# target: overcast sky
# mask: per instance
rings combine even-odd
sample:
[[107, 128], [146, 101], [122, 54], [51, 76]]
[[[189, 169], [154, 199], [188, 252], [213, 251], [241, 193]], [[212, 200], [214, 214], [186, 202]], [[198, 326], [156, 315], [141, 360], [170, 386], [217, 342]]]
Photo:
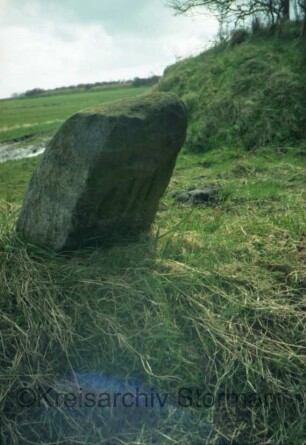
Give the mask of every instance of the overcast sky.
[[217, 24], [214, 19], [206, 16], [174, 16], [172, 10], [165, 7], [165, 0], [0, 0], [0, 98], [10, 97], [12, 93], [18, 93], [37, 87], [45, 89], [82, 83], [88, 83], [107, 80], [131, 79], [137, 76], [144, 77], [154, 74], [161, 74], [166, 66], [174, 62], [178, 58], [197, 53], [204, 49], [214, 37], [217, 31]]

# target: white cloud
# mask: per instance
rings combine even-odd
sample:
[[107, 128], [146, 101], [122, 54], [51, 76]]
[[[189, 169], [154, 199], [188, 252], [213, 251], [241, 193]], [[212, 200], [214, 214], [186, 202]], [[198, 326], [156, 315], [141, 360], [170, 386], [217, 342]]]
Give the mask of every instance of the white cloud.
[[[174, 62], [176, 57], [185, 57], [203, 49], [218, 29], [215, 20], [202, 17], [173, 17], [172, 12], [164, 7], [160, 0], [152, 0], [156, 8], [148, 7], [137, 10], [134, 16], [130, 14], [131, 22], [124, 27], [120, 28], [121, 17], [116, 16], [112, 24], [110, 10], [106, 20], [93, 17], [82, 21], [70, 10], [65, 11], [62, 5], [55, 8], [56, 0], [44, 16], [41, 0], [25, 0], [22, 7], [16, 8], [20, 0], [11, 0], [10, 4], [0, 0], [2, 14], [0, 25], [1, 58], [0, 75], [0, 97], [8, 97], [14, 92], [20, 92], [37, 87], [45, 88], [97, 81], [134, 78], [136, 76], [147, 76], [153, 73], [161, 74], [166, 65]], [[123, 13], [125, 0], [115, 0], [117, 5], [121, 1]], [[59, 18], [55, 19], [56, 10]]]

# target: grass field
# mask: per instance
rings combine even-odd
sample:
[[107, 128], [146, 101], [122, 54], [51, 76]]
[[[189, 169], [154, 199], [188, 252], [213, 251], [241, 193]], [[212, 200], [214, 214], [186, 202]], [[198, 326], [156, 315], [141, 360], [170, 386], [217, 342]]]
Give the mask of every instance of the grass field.
[[[215, 430], [208, 443], [215, 443], [216, 436], [235, 440], [240, 444], [303, 444], [305, 437], [305, 324], [304, 265], [305, 227], [302, 155], [297, 150], [274, 153], [264, 149], [257, 153], [246, 153], [233, 150], [218, 150], [199, 155], [183, 153], [180, 157], [168, 191], [160, 205], [160, 210], [149, 238], [140, 243], [106, 249], [80, 251], [68, 258], [38, 249], [19, 240], [12, 233], [22, 196], [37, 159], [11, 161], [0, 165], [1, 177], [12, 172], [2, 184], [2, 197], [9, 201], [1, 203], [1, 248], [0, 255], [2, 368], [7, 370], [6, 384], [12, 389], [26, 382], [31, 385], [54, 381], [69, 369], [102, 371], [118, 378], [136, 376], [150, 385], [170, 392], [188, 386], [203, 387], [217, 398], [221, 394], [270, 394], [270, 403], [251, 402], [242, 408], [233, 402], [219, 404], [201, 412], [213, 422]], [[173, 191], [206, 184], [218, 184], [222, 190], [221, 201], [213, 207], [195, 207], [174, 203], [171, 195]], [[18, 409], [13, 395], [4, 384], [2, 396], [5, 422], [13, 437], [21, 427], [7, 415], [8, 406]], [[185, 435], [180, 432], [168, 439], [154, 432], [162, 443], [200, 443], [197, 428]], [[143, 434], [137, 443], [150, 445], [153, 432], [144, 426]], [[122, 443], [136, 443], [125, 438]]]
[[[304, 445], [306, 434], [306, 350], [305, 249], [306, 245], [304, 167], [305, 140], [290, 144], [262, 146], [247, 152], [238, 144], [220, 146], [212, 150], [182, 150], [167, 192], [160, 202], [159, 210], [151, 232], [136, 243], [106, 248], [79, 250], [70, 255], [63, 255], [41, 249], [18, 238], [14, 230], [24, 191], [39, 159], [35, 158], [0, 163], [0, 342], [2, 435], [9, 445], [43, 442], [29, 431], [26, 410], [21, 410], [16, 397], [16, 388], [52, 385], [68, 371], [103, 372], [118, 379], [134, 377], [152, 387], [175, 395], [180, 388], [195, 388], [211, 395], [213, 403], [190, 407], [190, 412], [209, 420], [214, 428], [209, 437], [204, 437], [198, 423], [187, 429], [180, 422], [168, 433], [152, 428], [149, 421], [135, 435], [94, 439], [98, 433], [96, 424], [92, 423], [86, 435], [80, 422], [71, 423], [73, 433], [68, 440], [56, 421], [34, 425], [34, 429], [48, 433], [50, 439], [43, 444], [133, 445], [174, 444]], [[52, 109], [41, 121], [63, 119], [65, 106], [57, 98], [11, 101], [12, 108], [26, 103], [29, 108], [17, 113], [15, 122], [12, 114], [2, 125], [14, 126], [39, 120], [39, 106]], [[211, 184], [220, 187], [219, 199], [211, 205], [195, 206], [175, 203], [172, 192]], [[73, 114], [73, 106], [88, 107], [90, 93], [70, 104], [67, 95], [67, 114]], [[15, 138], [19, 129], [15, 129], [5, 137]]]
[[51, 135], [55, 132], [64, 121], [73, 114], [83, 109], [95, 106], [98, 104], [114, 100], [121, 98], [135, 96], [143, 93], [149, 88], [145, 87], [131, 88], [114, 88], [97, 92], [75, 93], [44, 97], [0, 100], [0, 142], [19, 138], [31, 134], [36, 135], [41, 133]]

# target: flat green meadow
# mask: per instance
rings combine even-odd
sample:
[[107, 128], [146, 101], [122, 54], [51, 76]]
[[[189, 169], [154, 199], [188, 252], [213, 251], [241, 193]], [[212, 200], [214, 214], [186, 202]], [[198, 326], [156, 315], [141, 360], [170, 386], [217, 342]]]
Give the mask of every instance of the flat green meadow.
[[64, 94], [43, 97], [23, 98], [16, 99], [0, 100], [0, 142], [19, 138], [28, 135], [34, 135], [42, 132], [51, 134], [55, 132], [64, 121], [73, 114], [83, 109], [91, 107], [101, 103], [107, 102], [126, 97], [129, 97], [144, 93], [149, 88], [145, 87], [128, 87], [124, 88], [111, 88], [100, 91]]

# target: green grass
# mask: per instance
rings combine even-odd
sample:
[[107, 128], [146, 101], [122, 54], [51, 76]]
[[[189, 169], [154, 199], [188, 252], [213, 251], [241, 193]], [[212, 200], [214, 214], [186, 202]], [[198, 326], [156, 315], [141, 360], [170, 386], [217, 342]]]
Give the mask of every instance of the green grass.
[[0, 164], [0, 200], [7, 202], [11, 204], [19, 204], [22, 199], [29, 182], [34, 170], [39, 162], [40, 158], [39, 156], [28, 159], [24, 159], [16, 161], [14, 160], [5, 162]]
[[190, 116], [190, 122], [186, 147], [193, 152], [204, 151], [225, 146], [242, 147], [249, 150], [266, 145], [275, 147], [295, 144], [305, 138], [306, 105], [305, 68], [305, 45], [298, 27], [293, 23], [281, 36], [277, 36], [263, 32], [250, 36], [240, 44], [232, 46], [231, 42], [217, 46], [195, 57], [183, 60], [167, 69], [157, 88], [162, 90], [175, 92], [185, 100]]
[[[305, 228], [302, 156], [295, 150], [275, 153], [264, 149], [255, 153], [247, 153], [231, 149], [222, 149], [199, 155], [181, 154], [169, 188], [163, 199], [150, 236], [138, 243], [110, 248], [78, 251], [67, 257], [24, 244], [12, 232], [26, 184], [37, 163], [37, 158], [0, 164], [0, 174], [11, 172], [6, 186], [3, 178], [1, 197], [11, 202], [2, 202], [0, 266], [1, 290], [1, 364], [7, 375], [2, 389], [3, 419], [13, 438], [21, 426], [6, 414], [9, 406], [17, 408], [13, 389], [26, 383], [31, 385], [50, 384], [70, 369], [102, 371], [118, 378], [138, 377], [152, 387], [175, 393], [179, 388], [195, 386], [213, 394], [218, 401], [212, 408], [200, 411], [214, 423], [214, 433], [209, 441], [210, 445], [222, 436], [241, 444], [303, 444], [305, 437], [305, 386], [306, 382], [305, 299], [304, 288]], [[220, 202], [212, 207], [192, 207], [174, 202], [171, 195], [174, 190], [216, 183], [223, 189]], [[169, 439], [145, 426], [138, 444], [152, 444], [152, 435], [161, 443], [203, 443], [196, 429], [183, 434], [178, 426]], [[242, 405], [233, 401], [222, 403], [222, 392], [229, 394], [257, 393], [262, 397], [268, 393], [272, 398], [270, 402]], [[126, 438], [121, 443], [137, 443]]]
[[[80, 250], [69, 255], [57, 254], [26, 243], [17, 236], [14, 230], [26, 186], [40, 158], [10, 161], [0, 165], [0, 359], [2, 384], [0, 388], [2, 431], [6, 431], [11, 445], [27, 443], [22, 423], [28, 418], [17, 402], [16, 389], [25, 386], [53, 385], [64, 373], [78, 370], [102, 372], [123, 380], [128, 377], [138, 378], [149, 387], [175, 394], [182, 387], [195, 387], [213, 395], [215, 402], [210, 408], [195, 408], [190, 411], [211, 420], [214, 430], [206, 442], [199, 427], [184, 429], [181, 420], [166, 434], [145, 423], [138, 435], [94, 442], [82, 435], [81, 422], [72, 424], [72, 437], [68, 440], [57, 422], [40, 426], [54, 436], [53, 444], [140, 445], [167, 444], [220, 445], [220, 438], [239, 445], [274, 445], [305, 444], [306, 393], [305, 268], [306, 251], [304, 164], [305, 140], [301, 136], [303, 88], [301, 84], [301, 43], [296, 36], [277, 38], [257, 35], [237, 46], [217, 47], [199, 56], [180, 62], [167, 70], [160, 88], [177, 92], [186, 100], [190, 115], [190, 131], [185, 149], [181, 152], [169, 187], [161, 202], [152, 230], [138, 242], [106, 248]], [[58, 125], [57, 119], [63, 119], [78, 110], [116, 97], [89, 93], [43, 98], [0, 102], [0, 109], [7, 105], [1, 126], [21, 126], [6, 132], [5, 139], [27, 134], [30, 128], [21, 125], [38, 121], [44, 131], [54, 132]], [[220, 200], [213, 205], [193, 207], [174, 202], [172, 192], [210, 184], [220, 187]], [[125, 94], [134, 94], [142, 90], [127, 90]], [[249, 400], [243, 401], [242, 395], [249, 395]], [[240, 394], [239, 404], [234, 398]]]
[[135, 88], [131, 87], [129, 88], [116, 88], [104, 90], [98, 92], [76, 93], [65, 94], [45, 97], [0, 100], [0, 141], [5, 141], [21, 137], [28, 134], [47, 133], [52, 136], [64, 121], [73, 114], [83, 109], [96, 106], [102, 103], [107, 102], [126, 97], [131, 97], [143, 93], [149, 89], [146, 87]]

